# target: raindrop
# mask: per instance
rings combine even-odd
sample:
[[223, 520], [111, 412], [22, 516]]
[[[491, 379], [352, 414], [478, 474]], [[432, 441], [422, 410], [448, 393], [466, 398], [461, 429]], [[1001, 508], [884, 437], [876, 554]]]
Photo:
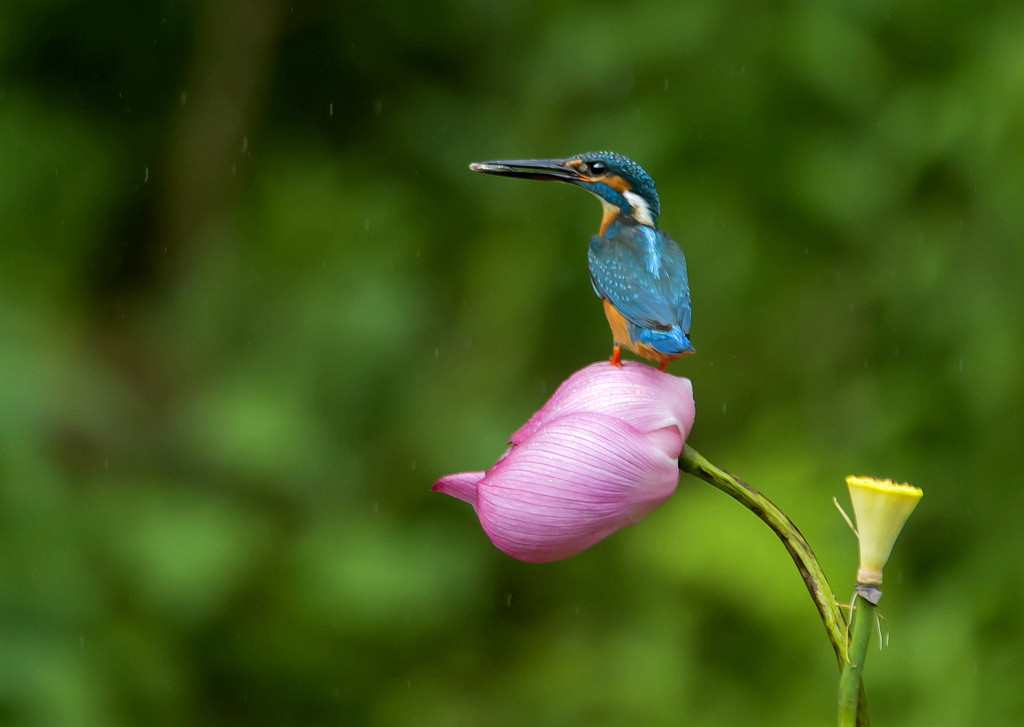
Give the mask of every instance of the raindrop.
[[722, 408], [722, 413], [725, 414], [727, 410], [727, 403], [723, 403]]
[[364, 222], [364, 230], [369, 232], [370, 228], [370, 218], [366, 218]]
[[147, 183], [149, 178], [149, 169], [147, 165], [144, 170], [144, 183]]
[[333, 117], [333, 102], [329, 104], [329, 116]]
[[435, 359], [439, 358], [439, 347], [435, 346], [434, 351], [434, 355]]
[[512, 601], [512, 595], [510, 592], [506, 597], [506, 607], [511, 607]]
[[183, 91], [180, 95], [179, 99], [180, 103], [182, 106], [186, 105], [187, 101], [187, 93]]
[[963, 375], [963, 360], [964, 359], [960, 358], [959, 363], [959, 373]]
[[374, 113], [377, 115], [381, 115], [383, 107], [382, 99], [377, 99], [374, 103]]
[[669, 86], [669, 81], [668, 77], [665, 77], [664, 82], [664, 90], [668, 92]]
[[242, 142], [242, 154], [246, 154], [248, 151], [248, 137], [244, 135]]
[[415, 461], [412, 461], [410, 465], [411, 469], [411, 471], [415, 471], [417, 466]]

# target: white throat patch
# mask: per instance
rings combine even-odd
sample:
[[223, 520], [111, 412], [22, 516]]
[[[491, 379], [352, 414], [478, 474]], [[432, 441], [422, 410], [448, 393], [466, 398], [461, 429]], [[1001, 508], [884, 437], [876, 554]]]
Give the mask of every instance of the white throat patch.
[[641, 224], [653, 227], [654, 223], [650, 209], [644, 199], [639, 195], [631, 191], [625, 191], [622, 193], [633, 209], [633, 217]]

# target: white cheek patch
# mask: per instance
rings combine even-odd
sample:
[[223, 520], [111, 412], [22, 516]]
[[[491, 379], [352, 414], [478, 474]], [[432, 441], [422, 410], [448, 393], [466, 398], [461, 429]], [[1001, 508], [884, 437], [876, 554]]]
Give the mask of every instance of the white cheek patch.
[[630, 191], [624, 191], [622, 194], [630, 204], [633, 210], [633, 217], [641, 224], [653, 227], [654, 223], [650, 210], [645, 200], [639, 195]]

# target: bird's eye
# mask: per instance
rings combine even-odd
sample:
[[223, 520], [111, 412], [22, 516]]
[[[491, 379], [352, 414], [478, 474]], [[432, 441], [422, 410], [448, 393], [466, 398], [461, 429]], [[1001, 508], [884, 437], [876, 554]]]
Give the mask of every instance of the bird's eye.
[[606, 170], [606, 164], [602, 162], [598, 161], [594, 161], [589, 163], [588, 167], [591, 174], [603, 174]]

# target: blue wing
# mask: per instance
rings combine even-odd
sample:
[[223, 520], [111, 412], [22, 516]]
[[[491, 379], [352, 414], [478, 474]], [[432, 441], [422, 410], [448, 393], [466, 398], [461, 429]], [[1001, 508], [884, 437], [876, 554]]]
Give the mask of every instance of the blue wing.
[[643, 225], [631, 225], [613, 231], [608, 237], [596, 236], [591, 238], [588, 253], [591, 281], [598, 295], [609, 300], [628, 322], [637, 329], [635, 338], [661, 349], [692, 350], [687, 337], [690, 329], [691, 309], [685, 257], [678, 243], [661, 231]]

